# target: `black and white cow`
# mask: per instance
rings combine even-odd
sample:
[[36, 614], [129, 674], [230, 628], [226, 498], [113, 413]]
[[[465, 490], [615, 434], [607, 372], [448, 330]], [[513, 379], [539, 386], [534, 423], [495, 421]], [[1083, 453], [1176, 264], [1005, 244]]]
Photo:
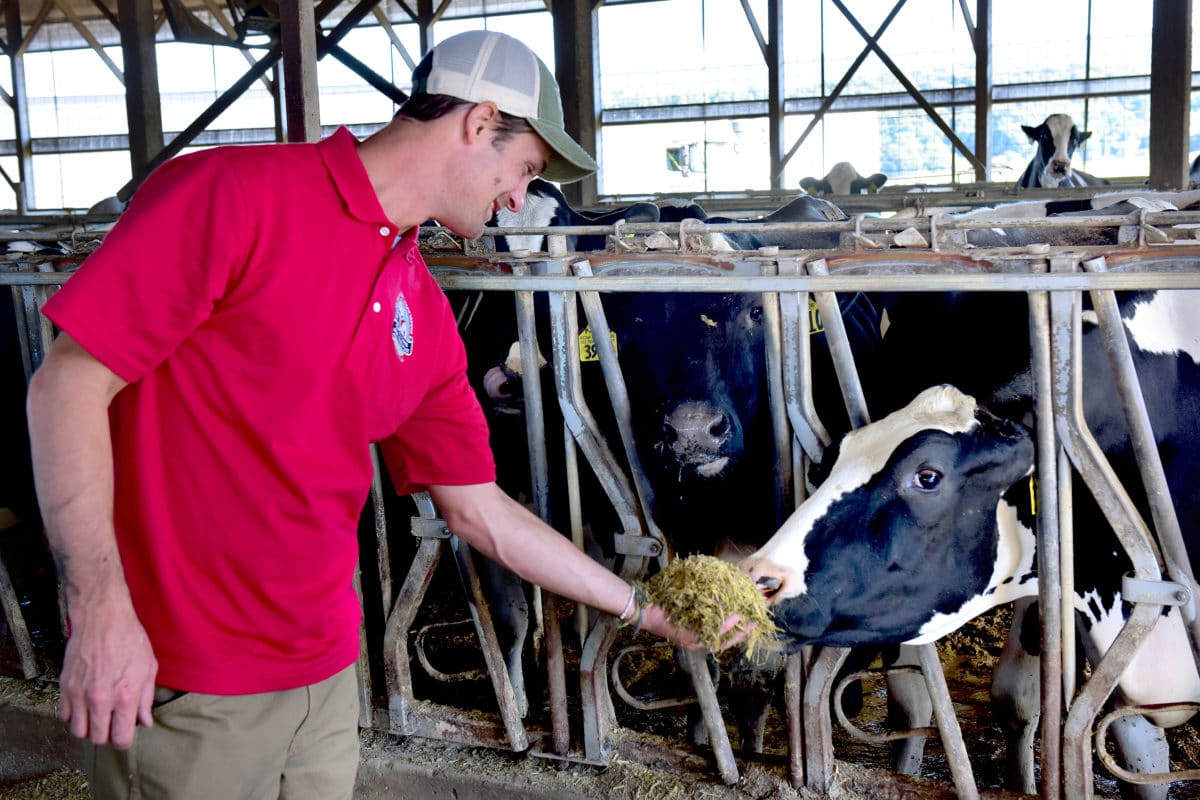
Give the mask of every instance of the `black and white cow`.
[[866, 177], [860, 175], [850, 162], [843, 161], [835, 164], [823, 178], [806, 177], [801, 180], [800, 187], [809, 194], [817, 196], [830, 195], [843, 195], [873, 193], [886, 183], [888, 176], [882, 173], [875, 173]]
[[1071, 160], [1078, 146], [1092, 136], [1092, 131], [1080, 131], [1068, 114], [1051, 114], [1038, 126], [1021, 125], [1023, 130], [1038, 149], [1016, 184], [1018, 189], [1040, 188], [1079, 187], [1109, 184], [1106, 180], [1072, 168]]
[[1074, 226], [1050, 228], [1021, 226], [1024, 220], [1098, 216], [1120, 216], [1143, 210], [1150, 212], [1193, 210], [1200, 201], [1200, 191], [1155, 191], [1140, 189], [1101, 192], [1089, 197], [1060, 200], [1028, 200], [975, 209], [951, 215], [951, 219], [994, 223], [993, 227], [950, 230], [944, 232], [944, 241], [975, 247], [1011, 247], [1035, 245], [1064, 246], [1090, 246], [1136, 244], [1142, 232], [1139, 225], [1094, 227]]
[[[907, 380], [929, 380], [950, 374], [1004, 416], [995, 416], [955, 387], [930, 388], [899, 410], [844, 437], [828, 477], [767, 544], [745, 561], [743, 566], [771, 595], [772, 611], [791, 642], [846, 646], [876, 642], [926, 643], [935, 640], [996, 605], [1037, 595], [1035, 544], [1026, 477], [1035, 463], [1030, 432], [1017, 422], [1029, 411], [1030, 388], [1024, 344], [1008, 347], [994, 329], [1002, 323], [991, 298], [954, 296], [925, 302], [925, 328], [910, 326], [898, 349], [911, 349], [917, 342], [966, 340], [970, 358], [909, 358], [895, 377], [919, 363], [926, 367]], [[1192, 291], [1135, 292], [1121, 298], [1120, 307], [1178, 515], [1194, 563], [1200, 546], [1200, 500], [1193, 489], [1200, 476], [1195, 419], [1200, 410], [1200, 323], [1193, 311], [1200, 294]], [[1090, 495], [1082, 488], [1075, 493], [1076, 577], [1074, 600], [1091, 654], [1105, 653], [1124, 621], [1120, 579], [1131, 567]], [[1119, 695], [1132, 704], [1200, 699], [1200, 686], [1178, 609], [1168, 609], [1119, 684]], [[1118, 474], [1128, 478], [1133, 469], [1130, 447], [1098, 326], [1087, 326], [1083, 337], [1084, 416]], [[1166, 744], [1161, 731], [1136, 716], [1114, 727], [1114, 735], [1131, 769], [1156, 772], [1167, 768]], [[1009, 746], [1032, 745], [1032, 729], [1016, 726]], [[931, 320], [956, 316], [962, 327], [949, 330], [933, 327]], [[1037, 709], [1024, 703], [1021, 723], [1036, 727]], [[1165, 786], [1138, 787], [1140, 797], [1165, 797]], [[1032, 762], [1014, 770], [1032, 791]], [[1026, 671], [1036, 676], [1036, 654], [1023, 653]], [[1188, 714], [1155, 718], [1159, 724], [1180, 724]], [[1029, 620], [1019, 612], [1014, 621], [1018, 628]], [[1023, 311], [1017, 297], [1009, 311]]]

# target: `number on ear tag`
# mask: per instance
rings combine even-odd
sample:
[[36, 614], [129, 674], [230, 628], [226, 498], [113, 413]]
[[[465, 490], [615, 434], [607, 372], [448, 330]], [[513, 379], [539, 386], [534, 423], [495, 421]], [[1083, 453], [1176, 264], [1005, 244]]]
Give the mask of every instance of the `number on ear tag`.
[[[593, 335], [589, 328], [585, 328], [579, 335], [578, 339], [579, 353], [580, 362], [597, 361], [600, 359]], [[612, 344], [613, 350], [617, 351], [617, 337], [616, 332], [610, 330], [609, 333]]]

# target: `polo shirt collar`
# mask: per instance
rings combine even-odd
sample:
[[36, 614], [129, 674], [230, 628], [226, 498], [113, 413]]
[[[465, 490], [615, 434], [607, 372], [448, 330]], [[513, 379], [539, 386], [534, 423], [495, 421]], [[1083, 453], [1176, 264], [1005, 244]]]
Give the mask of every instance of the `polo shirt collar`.
[[341, 126], [332, 135], [318, 143], [318, 148], [337, 189], [350, 213], [357, 218], [367, 222], [388, 222], [358, 153], [358, 140], [347, 127]]

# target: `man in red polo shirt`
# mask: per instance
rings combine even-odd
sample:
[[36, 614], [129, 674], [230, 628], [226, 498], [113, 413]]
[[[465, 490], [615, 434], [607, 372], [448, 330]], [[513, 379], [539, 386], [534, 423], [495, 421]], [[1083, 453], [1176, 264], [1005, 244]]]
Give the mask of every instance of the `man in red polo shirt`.
[[698, 643], [653, 607], [639, 609], [627, 583], [595, 563], [497, 488], [485, 421], [465, 377], [465, 354], [450, 308], [415, 247], [418, 224], [432, 218], [472, 238], [501, 206], [519, 210], [531, 177], [574, 181], [597, 168], [564, 130], [557, 86], [544, 64], [522, 44], [502, 34], [474, 31], [450, 38], [431, 51], [415, 71], [413, 98], [388, 125], [361, 143], [345, 129], [318, 143], [217, 148], [173, 159], [148, 177], [107, 239], [43, 309], [62, 331], [30, 386], [28, 406], [39, 501], [66, 590], [71, 629], [62, 671], [60, 712], [73, 734], [89, 741], [89, 774], [97, 797], [349, 799], [357, 767], [356, 662], [360, 612], [353, 586], [357, 522], [373, 475], [368, 443], [379, 441], [398, 492], [427, 487], [452, 531], [504, 566], [557, 593], [628, 620], [644, 613], [644, 628], [690, 646]]

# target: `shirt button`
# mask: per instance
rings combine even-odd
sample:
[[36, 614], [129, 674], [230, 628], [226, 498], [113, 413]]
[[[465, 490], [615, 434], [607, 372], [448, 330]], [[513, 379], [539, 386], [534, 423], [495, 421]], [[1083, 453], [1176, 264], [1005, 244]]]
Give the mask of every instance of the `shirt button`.
[[377, 301], [373, 303], [372, 309], [375, 313], [379, 313], [382, 307], [380, 302]]
[[381, 226], [379, 231], [381, 235], [386, 236], [390, 235], [390, 229], [386, 226]]

